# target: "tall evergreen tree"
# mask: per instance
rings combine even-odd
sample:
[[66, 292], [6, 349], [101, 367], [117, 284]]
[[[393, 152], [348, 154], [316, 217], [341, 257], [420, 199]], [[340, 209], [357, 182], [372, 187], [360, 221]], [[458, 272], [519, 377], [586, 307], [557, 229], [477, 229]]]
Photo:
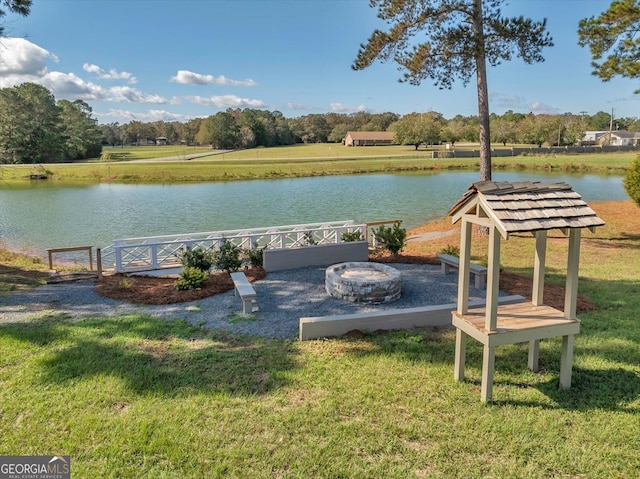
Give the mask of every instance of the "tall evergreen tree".
[[[640, 0], [617, 0], [612, 2], [609, 8], [597, 17], [584, 18], [580, 21], [578, 31], [580, 47], [589, 47], [592, 59], [593, 74], [599, 77], [605, 82], [616, 76], [631, 78], [640, 78]], [[635, 92], [640, 94], [640, 89]]]
[[352, 68], [356, 70], [367, 68], [376, 60], [386, 61], [393, 60], [405, 72], [401, 81], [417, 85], [429, 77], [439, 88], [451, 88], [455, 80], [460, 79], [466, 86], [475, 72], [477, 88], [480, 138], [480, 180], [491, 180], [491, 167], [488, 92], [486, 70], [487, 61], [492, 66], [512, 59], [515, 53], [527, 63], [544, 61], [540, 51], [547, 46], [552, 46], [552, 40], [546, 29], [546, 20], [534, 22], [521, 16], [509, 18], [503, 16], [500, 8], [505, 0], [415, 0], [371, 0], [370, 4], [378, 9], [378, 17], [392, 26], [387, 33], [376, 29], [369, 38], [367, 43], [361, 46]]

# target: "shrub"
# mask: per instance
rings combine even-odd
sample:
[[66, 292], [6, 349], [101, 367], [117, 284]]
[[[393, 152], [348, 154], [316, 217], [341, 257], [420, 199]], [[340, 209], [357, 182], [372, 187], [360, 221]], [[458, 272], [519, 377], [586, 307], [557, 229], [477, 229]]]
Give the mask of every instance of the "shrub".
[[626, 172], [623, 182], [624, 187], [626, 192], [631, 199], [636, 203], [636, 205], [640, 206], [640, 155], [638, 155], [634, 161], [630, 166]]
[[227, 272], [238, 271], [242, 265], [242, 261], [240, 257], [242, 251], [240, 247], [229, 241], [224, 240], [218, 251], [214, 252], [213, 259], [215, 265], [217, 269]]
[[348, 232], [343, 232], [341, 235], [341, 240], [344, 242], [352, 242], [363, 241], [363, 239], [362, 234], [360, 230], [354, 230], [356, 231]]
[[208, 272], [211, 268], [214, 262], [214, 257], [211, 251], [198, 247], [192, 248], [187, 246], [179, 256], [179, 258], [183, 267], [193, 267], [205, 272]]
[[399, 222], [392, 227], [389, 227], [382, 225], [377, 229], [373, 229], [374, 236], [380, 247], [389, 251], [394, 255], [397, 255], [404, 247], [406, 240], [406, 236], [407, 234], [406, 229], [401, 227]]
[[448, 244], [447, 246], [441, 249], [439, 253], [442, 254], [447, 254], [452, 256], [459, 257], [460, 255], [460, 251], [458, 246]]
[[244, 250], [244, 255], [251, 265], [253, 267], [263, 267], [263, 253], [265, 248], [264, 248], [248, 249]]
[[204, 283], [208, 278], [208, 274], [204, 271], [198, 268], [190, 266], [185, 266], [178, 279], [174, 284], [175, 289], [180, 291], [197, 289], [201, 288]]
[[310, 246], [315, 245], [317, 244], [314, 238], [314, 232], [310, 230], [303, 233], [303, 246]]

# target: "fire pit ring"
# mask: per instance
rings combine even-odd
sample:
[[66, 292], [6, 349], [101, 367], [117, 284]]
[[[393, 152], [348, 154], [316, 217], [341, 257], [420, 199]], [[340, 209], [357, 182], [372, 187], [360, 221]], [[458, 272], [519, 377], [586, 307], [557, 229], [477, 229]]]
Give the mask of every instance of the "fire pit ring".
[[325, 289], [329, 295], [337, 298], [359, 303], [379, 304], [397, 301], [401, 295], [401, 274], [397, 269], [383, 264], [370, 262], [346, 262], [327, 267], [325, 274]]

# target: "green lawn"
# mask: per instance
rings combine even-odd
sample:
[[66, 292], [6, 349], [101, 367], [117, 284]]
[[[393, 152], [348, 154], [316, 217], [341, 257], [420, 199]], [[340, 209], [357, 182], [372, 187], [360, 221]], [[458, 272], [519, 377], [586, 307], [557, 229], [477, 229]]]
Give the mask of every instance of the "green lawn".
[[[15, 165], [0, 165], [0, 181], [7, 183], [25, 183], [29, 181], [29, 174], [47, 172], [51, 182], [125, 182], [150, 183], [219, 181], [303, 177], [328, 175], [403, 172], [423, 172], [443, 170], [478, 170], [479, 158], [432, 159], [432, 151], [420, 150], [416, 152], [411, 146], [359, 147], [347, 147], [340, 144], [311, 144], [246, 150], [230, 153], [221, 153], [206, 157], [187, 160], [187, 152], [168, 147], [145, 147], [125, 148], [123, 153], [115, 147], [110, 160], [75, 164]], [[623, 174], [638, 153], [626, 153], [532, 156], [493, 158], [492, 163], [495, 170], [587, 171], [599, 174], [608, 173]], [[184, 156], [185, 160], [140, 162], [122, 161], [115, 156], [125, 154], [127, 160], [159, 158], [153, 155]], [[189, 154], [211, 150], [193, 149]]]
[[[608, 224], [583, 239], [580, 291], [592, 298], [600, 309], [582, 315], [582, 333], [576, 337], [572, 389], [558, 390], [560, 339], [544, 340], [541, 345], [539, 374], [527, 370], [527, 349], [523, 344], [498, 348], [493, 405], [480, 404], [481, 346], [473, 340], [468, 344], [466, 382], [453, 381], [454, 334], [449, 330], [426, 329], [384, 334], [370, 334], [361, 339], [335, 339], [304, 342], [230, 336], [179, 321], [165, 321], [137, 315], [76, 321], [45, 313], [30, 323], [0, 325], [0, 454], [70, 454], [73, 477], [248, 478], [296, 477], [387, 478], [635, 478], [640, 470], [640, 306], [638, 271], [640, 266], [640, 215], [632, 202], [619, 202], [598, 212]], [[526, 237], [513, 237], [502, 246], [503, 269], [530, 275], [534, 241]], [[553, 267], [566, 262], [566, 241], [553, 234], [547, 256], [549, 282], [562, 283], [562, 271]], [[486, 249], [481, 239], [474, 244], [474, 255], [481, 256]], [[420, 245], [425, 251], [442, 246], [437, 242]]]

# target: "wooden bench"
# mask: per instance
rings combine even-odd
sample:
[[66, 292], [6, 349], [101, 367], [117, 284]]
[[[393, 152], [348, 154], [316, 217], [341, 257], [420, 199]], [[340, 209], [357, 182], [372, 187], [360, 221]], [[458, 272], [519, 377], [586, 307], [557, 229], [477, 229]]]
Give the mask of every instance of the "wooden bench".
[[[470, 263], [470, 272], [474, 277], [474, 284], [477, 289], [483, 289], [486, 284], [487, 268], [483, 266], [472, 263]], [[443, 274], [447, 274], [450, 268], [459, 268], [459, 258], [448, 254], [438, 254], [437, 256], [441, 264], [441, 270]]]
[[243, 314], [248, 315], [259, 310], [258, 309], [256, 298], [256, 293], [253, 287], [248, 280], [244, 272], [234, 272], [230, 274], [234, 284], [235, 296], [240, 296], [243, 306]]

